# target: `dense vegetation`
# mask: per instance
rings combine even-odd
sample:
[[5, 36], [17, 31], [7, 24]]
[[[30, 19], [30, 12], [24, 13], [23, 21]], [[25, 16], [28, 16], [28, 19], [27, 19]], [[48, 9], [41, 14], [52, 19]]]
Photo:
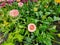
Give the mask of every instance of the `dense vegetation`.
[[[21, 1], [19, 2], [18, 0], [16, 1], [11, 1], [5, 2], [7, 1], [3, 2], [5, 1], [1, 2], [0, 3], [0, 30], [1, 36], [0, 34], [1, 45], [52, 45], [52, 41], [56, 38], [54, 38], [54, 33], [57, 32], [56, 27], [57, 26], [53, 23], [56, 21], [60, 20], [60, 1], [58, 0], [53, 1], [55, 0], [41, 0], [29, 1], [31, 0], [27, 1], [27, 0], [24, 2], [25, 1]], [[32, 27], [28, 28], [29, 26], [29, 24], [33, 24]], [[35, 31], [32, 31], [33, 30]]]

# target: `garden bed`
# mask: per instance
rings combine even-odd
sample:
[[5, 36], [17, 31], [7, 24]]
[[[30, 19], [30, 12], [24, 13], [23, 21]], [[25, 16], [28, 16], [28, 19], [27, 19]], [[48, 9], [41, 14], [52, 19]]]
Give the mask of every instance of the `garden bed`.
[[4, 1], [0, 0], [0, 45], [60, 45], [60, 1], [58, 0], [43, 0], [45, 1], [41, 0], [2, 0]]

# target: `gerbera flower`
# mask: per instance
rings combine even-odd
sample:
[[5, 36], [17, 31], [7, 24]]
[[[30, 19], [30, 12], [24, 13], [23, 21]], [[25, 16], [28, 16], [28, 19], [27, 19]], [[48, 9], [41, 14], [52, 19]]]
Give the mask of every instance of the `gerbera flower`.
[[6, 3], [7, 2], [4, 2], [0, 4], [0, 7], [5, 7]]
[[36, 25], [32, 23], [31, 22], [28, 26], [28, 31], [30, 32], [34, 32], [36, 29]]
[[15, 1], [20, 2], [22, 0], [17, 0]]
[[15, 0], [7, 0], [8, 4], [10, 4]]
[[1, 3], [3, 1], [1, 0], [0, 0]]
[[4, 2], [6, 0], [0, 0], [0, 2]]
[[15, 0], [6, 0], [9, 2], [13, 2]]
[[55, 0], [56, 3], [60, 3], [60, 0]]
[[18, 4], [19, 7], [22, 7], [23, 5], [22, 1], [21, 3], [20, 1]]
[[19, 15], [19, 11], [15, 9], [14, 9], [10, 11], [10, 16], [15, 17], [17, 17]]

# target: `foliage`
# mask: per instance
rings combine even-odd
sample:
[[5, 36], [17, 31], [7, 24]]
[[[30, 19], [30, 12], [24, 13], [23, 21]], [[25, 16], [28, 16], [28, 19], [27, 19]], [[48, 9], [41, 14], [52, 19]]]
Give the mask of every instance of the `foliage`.
[[[56, 21], [60, 20], [59, 15], [60, 17], [60, 4], [59, 4], [55, 2], [53, 1], [55, 0], [40, 0], [37, 2], [31, 2], [29, 0], [26, 4], [25, 2], [22, 7], [20, 7], [18, 6], [18, 2], [13, 2], [12, 5], [6, 4], [6, 6], [1, 8], [0, 9], [0, 32], [3, 32], [4, 33], [4, 37], [6, 37], [7, 34], [6, 42], [5, 40], [2, 44], [3, 45], [15, 45], [17, 41], [21, 44], [24, 45], [22, 44], [27, 45], [37, 45], [41, 43], [42, 44], [48, 45], [52, 45], [52, 41], [54, 38], [53, 33], [56, 32], [56, 25], [53, 24], [54, 21]], [[27, 27], [29, 23], [34, 23], [35, 24], [37, 28], [35, 32], [31, 33], [32, 32], [29, 32]], [[12, 17], [9, 15], [9, 11], [13, 9], [17, 9], [19, 11], [19, 15], [16, 17]]]

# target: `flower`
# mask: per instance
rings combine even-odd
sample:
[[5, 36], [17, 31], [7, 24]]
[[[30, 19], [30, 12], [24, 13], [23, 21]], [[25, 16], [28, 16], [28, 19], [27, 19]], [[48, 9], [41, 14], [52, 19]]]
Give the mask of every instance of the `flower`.
[[15, 0], [6, 0], [9, 2], [13, 2]]
[[0, 0], [1, 3], [3, 1], [1, 0]]
[[20, 1], [18, 4], [19, 7], [22, 7], [23, 5], [22, 1], [21, 3]]
[[28, 26], [28, 31], [30, 32], [34, 32], [36, 29], [36, 25], [32, 23], [31, 22]]
[[15, 1], [20, 2], [22, 0], [17, 0]]
[[60, 0], [55, 0], [56, 3], [60, 3]]
[[7, 0], [8, 4], [10, 4], [15, 0]]
[[34, 7], [33, 11], [34, 9], [34, 12], [36, 12], [38, 11], [38, 8]]
[[14, 9], [10, 11], [10, 16], [15, 17], [19, 15], [19, 11], [15, 9]]
[[0, 0], [0, 2], [4, 2], [6, 0]]
[[7, 2], [4, 2], [0, 4], [0, 7], [5, 7], [6, 3]]

